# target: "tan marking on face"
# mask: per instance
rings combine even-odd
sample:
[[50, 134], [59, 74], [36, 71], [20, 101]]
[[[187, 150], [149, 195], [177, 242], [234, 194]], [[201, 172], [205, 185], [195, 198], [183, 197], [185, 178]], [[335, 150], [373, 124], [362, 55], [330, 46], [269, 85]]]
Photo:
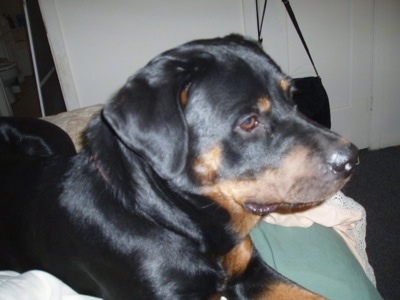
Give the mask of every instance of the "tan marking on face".
[[217, 293], [209, 298], [207, 299], [210, 300], [221, 300], [222, 295], [220, 294], [222, 293], [217, 292], [219, 293]]
[[180, 101], [183, 107], [185, 107], [187, 104], [189, 96], [188, 95], [190, 84], [186, 85], [184, 89], [181, 92], [180, 97]]
[[284, 282], [279, 282], [272, 285], [266, 286], [265, 292], [258, 296], [254, 299], [269, 299], [290, 300], [294, 299], [299, 300], [320, 300], [327, 299], [322, 296], [314, 293], [303, 288], [295, 284], [288, 283]]
[[271, 101], [266, 97], [260, 97], [258, 101], [258, 107], [261, 113], [266, 113], [270, 111], [271, 107]]
[[[223, 180], [219, 179], [214, 176], [203, 176], [209, 178], [213, 180], [203, 181], [202, 193], [211, 198], [229, 212], [231, 216], [231, 221], [238, 234], [242, 237], [246, 236], [249, 232], [260, 220], [261, 216], [249, 212], [246, 208], [246, 203], [251, 202], [262, 204], [278, 204], [287, 203], [291, 204], [304, 203], [312, 203], [322, 201], [329, 197], [342, 187], [345, 181], [326, 182], [321, 179], [322, 175], [319, 171], [321, 162], [318, 158], [313, 157], [308, 149], [303, 147], [298, 147], [291, 151], [276, 169], [268, 169], [254, 178], [233, 180]], [[209, 167], [205, 170], [216, 170]], [[211, 163], [211, 166], [216, 166], [216, 163]], [[213, 172], [203, 172], [207, 174]]]
[[225, 181], [227, 182], [218, 183], [213, 186], [214, 187], [204, 188], [205, 194], [208, 196], [220, 205], [227, 211], [230, 213], [232, 226], [235, 228], [240, 238], [241, 237], [245, 237], [258, 223], [262, 217], [248, 212], [244, 209], [243, 204], [239, 200], [235, 198], [238, 191], [245, 188], [245, 183], [238, 181]]
[[286, 79], [282, 79], [280, 82], [280, 85], [282, 89], [286, 92], [287, 92], [290, 86], [290, 84]]
[[213, 183], [216, 179], [218, 174], [218, 170], [221, 164], [222, 158], [222, 145], [217, 145], [208, 151], [196, 159], [193, 165], [193, 169], [195, 173], [196, 177], [202, 185], [209, 185]]
[[229, 277], [238, 276], [243, 273], [246, 269], [251, 259], [254, 249], [254, 247], [250, 237], [246, 237], [243, 241], [234, 248], [226, 255], [224, 256], [223, 263]]
[[247, 200], [258, 200], [267, 203], [280, 203], [284, 202], [291, 203], [306, 203], [313, 202], [324, 199], [309, 199], [303, 196], [304, 191], [301, 186], [297, 186], [297, 182], [303, 182], [305, 179], [313, 181], [318, 181], [318, 174], [313, 171], [318, 168], [318, 161], [313, 161], [310, 157], [310, 152], [305, 148], [299, 148], [293, 151], [284, 159], [279, 167], [275, 169], [268, 169], [263, 173], [254, 178], [237, 180], [222, 180], [217, 182], [213, 185], [205, 188], [208, 192], [216, 192], [225, 198], [233, 199], [238, 203], [243, 203]]

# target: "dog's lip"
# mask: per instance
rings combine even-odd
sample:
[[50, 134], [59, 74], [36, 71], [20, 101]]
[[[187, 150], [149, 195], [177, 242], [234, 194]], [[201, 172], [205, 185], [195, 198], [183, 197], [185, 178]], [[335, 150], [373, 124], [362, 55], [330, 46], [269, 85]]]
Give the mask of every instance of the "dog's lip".
[[275, 211], [280, 207], [280, 203], [268, 204], [267, 204], [256, 202], [248, 201], [250, 202], [246, 202], [244, 206], [250, 212], [258, 215], [263, 216], [270, 213]]
[[252, 213], [257, 215], [264, 216], [268, 214], [273, 212], [286, 213], [291, 213], [298, 212], [317, 206], [323, 202], [321, 201], [305, 203], [264, 203], [253, 201], [249, 201], [244, 204], [245, 209]]

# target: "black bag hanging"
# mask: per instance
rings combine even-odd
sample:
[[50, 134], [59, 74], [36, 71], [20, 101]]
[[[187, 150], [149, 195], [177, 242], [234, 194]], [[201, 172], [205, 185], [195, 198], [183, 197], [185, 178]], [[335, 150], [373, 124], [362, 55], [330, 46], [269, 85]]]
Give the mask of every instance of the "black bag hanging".
[[[290, 4], [288, 0], [282, 0], [294, 26], [300, 38], [314, 69], [316, 76], [297, 78], [292, 78], [295, 88], [293, 95], [293, 99], [298, 107], [299, 111], [312, 120], [328, 128], [331, 128], [331, 120], [329, 100], [321, 79], [318, 73], [306, 43], [300, 29]], [[267, 0], [264, 1], [263, 12], [261, 20], [261, 24], [259, 21], [258, 2], [259, 1], [255, 0], [256, 4], [257, 19], [258, 41], [262, 43], [261, 33], [266, 7]]]

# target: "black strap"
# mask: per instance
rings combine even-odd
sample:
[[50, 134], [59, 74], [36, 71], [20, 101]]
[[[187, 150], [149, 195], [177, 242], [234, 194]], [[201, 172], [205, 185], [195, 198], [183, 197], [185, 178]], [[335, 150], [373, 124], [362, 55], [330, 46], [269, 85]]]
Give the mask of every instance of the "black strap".
[[293, 24], [301, 40], [303, 45], [312, 64], [314, 69], [317, 76], [319, 76], [319, 75], [316, 68], [312, 58], [309, 50], [306, 43], [299, 26], [297, 22], [296, 18], [289, 2], [289, 0], [282, 0], [290, 17]]
[[263, 41], [263, 39], [261, 36], [262, 29], [263, 25], [266, 8], [267, 2], [267, 0], [264, 1], [263, 12], [262, 11], [261, 24], [259, 18], [258, 0], [255, 0], [256, 8], [257, 25], [258, 41], [261, 45]]
[[[312, 64], [314, 70], [317, 76], [319, 77], [319, 75], [311, 55], [307, 45], [300, 29], [293, 11], [289, 2], [289, 0], [282, 0], [285, 6], [289, 16], [297, 32], [297, 33], [300, 38], [306, 52]], [[257, 25], [258, 41], [261, 45], [263, 41], [263, 39], [261, 36], [262, 28], [266, 9], [267, 1], [268, 0], [264, 0], [263, 11], [262, 10], [261, 24], [259, 17], [258, 0], [255, 0], [256, 8]]]

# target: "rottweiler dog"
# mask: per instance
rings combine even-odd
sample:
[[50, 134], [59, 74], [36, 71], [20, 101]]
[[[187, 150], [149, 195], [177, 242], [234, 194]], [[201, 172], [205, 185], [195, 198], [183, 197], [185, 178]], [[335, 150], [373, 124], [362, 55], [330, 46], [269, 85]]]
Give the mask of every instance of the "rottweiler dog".
[[[111, 300], [144, 299], [219, 299], [223, 296], [229, 299], [324, 299], [280, 275], [261, 260], [249, 237], [249, 232], [268, 213], [316, 205], [336, 193], [350, 177], [357, 160], [357, 148], [339, 135], [314, 123], [299, 113], [291, 98], [293, 88], [291, 81], [255, 41], [235, 34], [222, 38], [193, 41], [158, 55], [127, 81], [87, 128], [85, 150], [75, 155], [54, 149], [49, 155], [38, 155], [24, 150], [26, 145], [19, 146], [18, 141], [6, 137], [14, 134], [7, 119], [0, 126], [8, 128], [1, 137], [1, 148], [18, 149], [17, 155], [1, 156], [0, 249], [0, 268], [21, 271], [39, 269], [52, 273], [77, 291]], [[52, 143], [53, 137], [37, 133], [38, 138]], [[32, 134], [29, 129], [16, 128], [18, 135]]]

